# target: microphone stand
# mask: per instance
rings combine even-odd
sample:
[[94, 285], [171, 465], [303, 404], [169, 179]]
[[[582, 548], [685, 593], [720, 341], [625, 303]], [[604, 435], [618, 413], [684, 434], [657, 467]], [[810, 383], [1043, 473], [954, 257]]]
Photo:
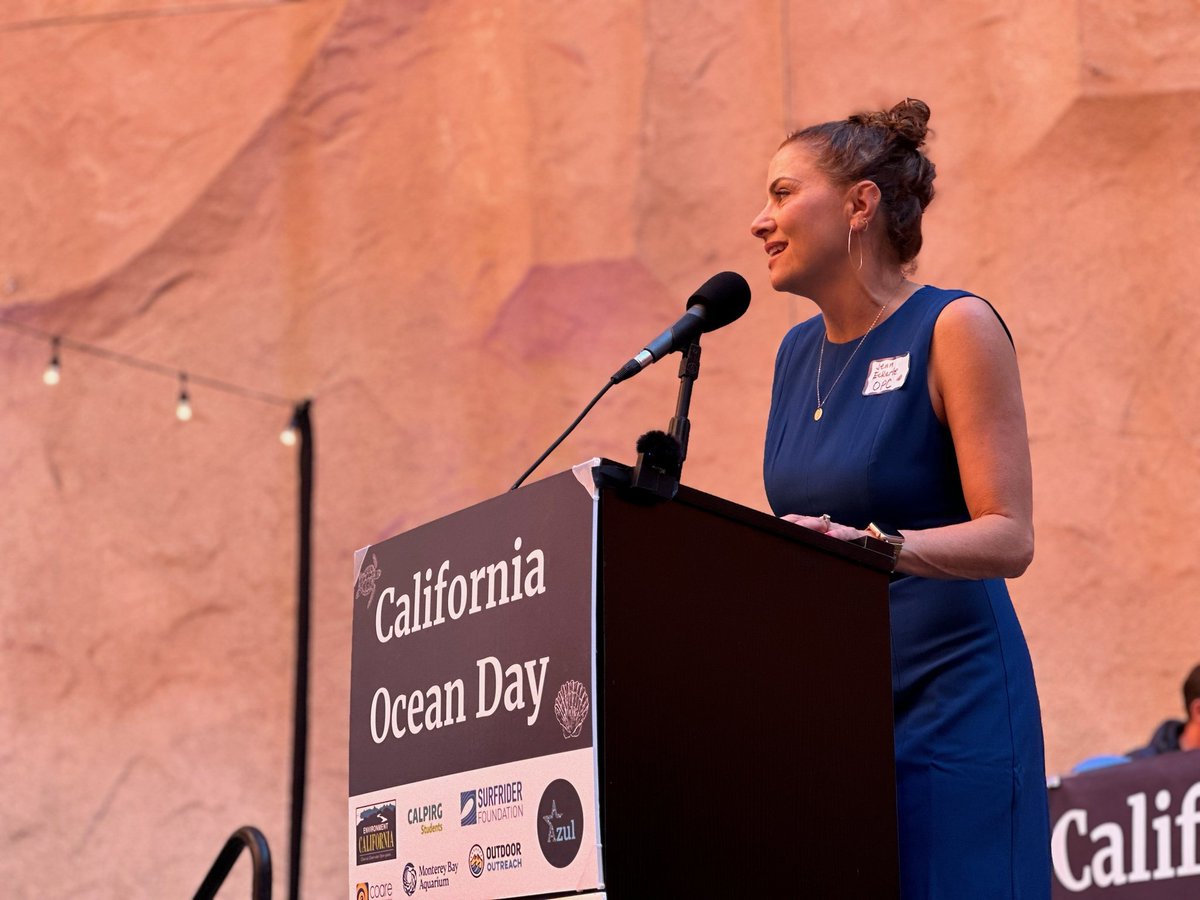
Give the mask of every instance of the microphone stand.
[[698, 376], [701, 350], [698, 337], [683, 351], [679, 371], [680, 385], [675, 416], [670, 421], [668, 433], [656, 431], [648, 433], [639, 438], [637, 446], [639, 453], [636, 466], [633, 471], [630, 486], [642, 496], [670, 500], [674, 498], [679, 488], [682, 465], [685, 458], [690, 426], [688, 415], [693, 385]]
[[688, 416], [693, 385], [699, 374], [701, 350], [698, 337], [682, 355], [678, 374], [680, 382], [675, 416], [670, 420], [668, 433], [678, 441], [680, 448], [680, 465], [686, 460], [690, 425]]

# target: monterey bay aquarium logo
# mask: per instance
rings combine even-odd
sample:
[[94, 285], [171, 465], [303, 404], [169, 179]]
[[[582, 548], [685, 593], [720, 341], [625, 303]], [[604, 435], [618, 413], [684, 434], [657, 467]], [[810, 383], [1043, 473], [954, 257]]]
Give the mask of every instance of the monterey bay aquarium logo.
[[362, 865], [396, 858], [396, 805], [394, 800], [377, 805], [357, 809], [358, 819], [356, 829], [357, 864]]
[[464, 827], [478, 824], [522, 818], [524, 814], [524, 807], [521, 781], [513, 781], [460, 792], [460, 825]]

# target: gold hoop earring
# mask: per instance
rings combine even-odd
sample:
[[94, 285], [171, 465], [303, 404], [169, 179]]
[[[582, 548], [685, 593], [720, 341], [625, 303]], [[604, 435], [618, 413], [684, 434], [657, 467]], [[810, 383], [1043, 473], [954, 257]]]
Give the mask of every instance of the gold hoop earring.
[[[847, 249], [848, 260], [853, 264], [853, 260], [851, 252], [851, 240], [854, 233], [853, 223], [851, 223], [848, 230]], [[861, 271], [863, 264], [863, 258], [862, 239], [860, 235], [860, 251], [857, 270]], [[863, 230], [865, 231], [865, 224]]]

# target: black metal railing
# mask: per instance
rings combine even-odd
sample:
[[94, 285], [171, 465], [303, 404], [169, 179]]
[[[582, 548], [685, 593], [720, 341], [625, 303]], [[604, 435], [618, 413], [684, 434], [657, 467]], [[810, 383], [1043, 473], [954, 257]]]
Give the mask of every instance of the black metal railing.
[[194, 900], [213, 900], [232, 868], [244, 847], [249, 849], [252, 863], [252, 887], [251, 900], [271, 900], [272, 870], [268, 842], [260, 830], [252, 826], [244, 826], [233, 833], [217, 857], [204, 880], [194, 896]]

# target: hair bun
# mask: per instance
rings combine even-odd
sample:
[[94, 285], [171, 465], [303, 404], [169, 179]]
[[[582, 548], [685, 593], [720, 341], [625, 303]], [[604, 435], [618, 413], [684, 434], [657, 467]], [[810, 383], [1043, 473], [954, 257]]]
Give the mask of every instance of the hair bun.
[[930, 117], [930, 110], [927, 104], [918, 99], [906, 98], [886, 113], [884, 118], [888, 128], [898, 137], [910, 142], [914, 147], [920, 147], [924, 142], [928, 132], [928, 121]]

